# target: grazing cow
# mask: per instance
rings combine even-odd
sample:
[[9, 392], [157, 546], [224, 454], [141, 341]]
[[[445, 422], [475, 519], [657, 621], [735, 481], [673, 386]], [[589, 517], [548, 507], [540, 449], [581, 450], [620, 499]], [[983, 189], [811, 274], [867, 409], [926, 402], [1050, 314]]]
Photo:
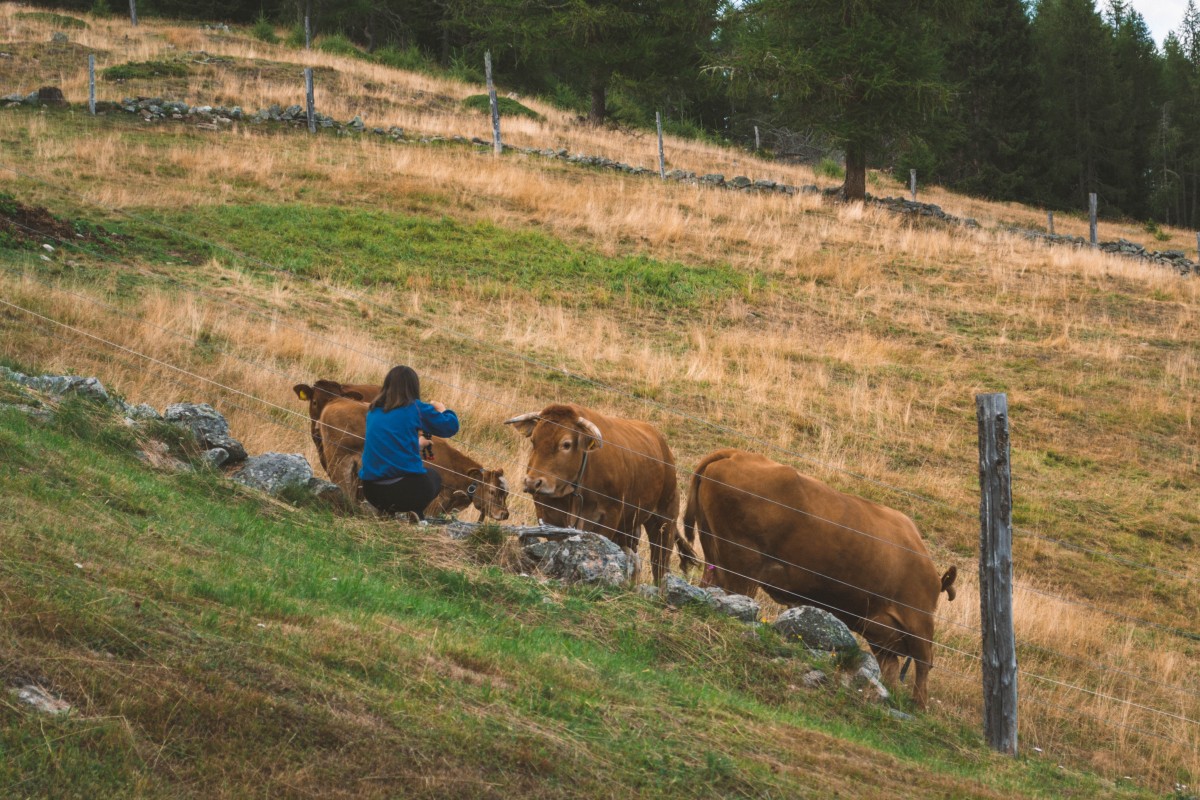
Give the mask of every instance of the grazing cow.
[[[341, 384], [335, 381], [319, 380], [312, 386], [301, 384], [293, 387], [300, 399], [309, 401], [310, 415], [317, 413], [311, 433], [322, 465], [332, 481], [337, 484], [351, 501], [362, 500], [359, 472], [369, 403], [381, 391], [378, 385]], [[422, 452], [427, 465], [442, 476], [442, 490], [426, 509], [426, 514], [452, 514], [473, 505], [480, 513], [480, 521], [490, 518], [501, 521], [509, 517], [507, 506], [508, 488], [502, 469], [489, 470], [439, 437], [422, 437]]]
[[705, 456], [693, 475], [684, 521], [685, 536], [692, 538], [697, 527], [708, 566], [706, 580], [733, 593], [752, 594], [757, 586], [784, 606], [811, 605], [827, 610], [867, 640], [879, 663], [885, 682], [897, 684], [900, 656], [909, 656], [917, 663], [913, 698], [918, 707], [926, 707], [928, 673], [932, 664], [934, 615], [941, 591], [954, 600], [955, 566], [939, 576], [914, 523], [899, 511], [847, 494], [760, 455], [725, 448]]
[[637, 553], [642, 527], [651, 545], [651, 562], [654, 581], [659, 584], [667, 574], [672, 547], [679, 545], [681, 564], [685, 568], [697, 561], [694, 552], [677, 534], [679, 499], [674, 458], [663, 436], [648, 423], [607, 416], [574, 404], [552, 405], [505, 421], [531, 440], [532, 446], [523, 489], [533, 497], [538, 518], [551, 525], [573, 527], [602, 534], [629, 551]]

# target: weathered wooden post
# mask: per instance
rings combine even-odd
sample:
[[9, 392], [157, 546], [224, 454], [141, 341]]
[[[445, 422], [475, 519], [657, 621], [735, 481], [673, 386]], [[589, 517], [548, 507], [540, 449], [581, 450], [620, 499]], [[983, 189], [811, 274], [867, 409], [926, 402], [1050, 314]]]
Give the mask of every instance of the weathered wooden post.
[[1054, 218], [1053, 211], [1048, 211], [1048, 232], [1050, 235], [1054, 235]]
[[89, 89], [89, 99], [88, 103], [89, 113], [94, 116], [96, 112], [95, 67], [95, 55], [89, 52], [88, 59]]
[[494, 155], [499, 156], [503, 150], [500, 131], [500, 120], [497, 95], [493, 82], [490, 50], [485, 52], [485, 70], [493, 132], [493, 145]]
[[1017, 752], [1017, 670], [1012, 597], [1012, 508], [1009, 429], [1006, 394], [1000, 393], [976, 395], [979, 443], [980, 517], [981, 522], [979, 582], [982, 630], [982, 664], [985, 738], [993, 749], [1015, 756]]
[[656, 111], [656, 120], [658, 151], [658, 158], [660, 179], [665, 180], [666, 175], [665, 168], [665, 159], [664, 150], [661, 112]]
[[917, 197], [917, 171], [915, 168], [910, 170], [910, 189], [912, 201], [916, 203]]
[[756, 124], [754, 127], [755, 141], [755, 152], [757, 153], [761, 148], [761, 142], [759, 128]]
[[1090, 244], [1095, 245], [1098, 243], [1097, 214], [1097, 193], [1089, 193]]
[[310, 134], [316, 134], [315, 100], [314, 95], [313, 72], [313, 68], [305, 67], [304, 73], [306, 88], [306, 101], [308, 130]]
[[129, 0], [130, 11], [131, 21], [133, 27], [137, 27], [138, 23], [136, 5], [136, 0]]
[[305, 50], [311, 49], [311, 0], [306, 0], [305, 6], [304, 21]]

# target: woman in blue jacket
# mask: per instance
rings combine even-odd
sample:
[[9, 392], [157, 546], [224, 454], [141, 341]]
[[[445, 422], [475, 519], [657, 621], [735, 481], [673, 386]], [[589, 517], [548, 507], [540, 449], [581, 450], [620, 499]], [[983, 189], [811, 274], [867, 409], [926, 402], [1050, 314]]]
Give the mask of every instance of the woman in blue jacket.
[[424, 510], [440, 491], [442, 478], [437, 472], [427, 471], [421, 457], [420, 432], [445, 438], [452, 436], [460, 429], [456, 414], [437, 401], [431, 404], [421, 401], [419, 379], [412, 367], [401, 365], [391, 369], [386, 377], [381, 392], [368, 409], [360, 474], [365, 498], [376, 508], [385, 513], [414, 512], [422, 519]]

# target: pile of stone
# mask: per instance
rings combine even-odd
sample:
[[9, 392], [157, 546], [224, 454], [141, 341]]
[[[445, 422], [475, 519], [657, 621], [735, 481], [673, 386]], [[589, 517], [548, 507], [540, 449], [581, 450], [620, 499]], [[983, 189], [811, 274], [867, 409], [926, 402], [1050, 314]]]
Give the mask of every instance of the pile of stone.
[[[169, 405], [161, 414], [149, 404], [133, 405], [109, 393], [97, 378], [66, 375], [29, 376], [0, 366], [0, 378], [30, 391], [22, 402], [5, 405], [42, 421], [53, 417], [55, 403], [69, 396], [77, 396], [113, 409], [122, 415], [127, 426], [139, 427], [148, 422], [164, 423], [187, 431], [200, 449], [199, 465], [232, 473], [233, 481], [275, 495], [300, 490], [332, 502], [340, 500], [340, 489], [334, 484], [315, 477], [304, 455], [271, 453], [250, 456], [243, 445], [231, 436], [228, 422], [222, 414], [207, 403], [180, 403]], [[186, 470], [194, 467], [168, 455], [166, 445], [149, 437], [140, 458], [151, 464], [174, 470]]]
[[898, 197], [887, 197], [879, 199], [868, 197], [868, 202], [882, 207], [894, 213], [919, 218], [936, 220], [944, 223], [976, 229], [981, 227], [974, 218], [962, 218], [949, 214], [936, 204], [923, 203]]
[[[1098, 243], [1095, 247], [1103, 252], [1153, 263], [1170, 268], [1182, 275], [1200, 275], [1200, 264], [1188, 258], [1185, 252], [1177, 250], [1161, 251], [1153, 251], [1133, 242], [1123, 239], [1115, 241]], [[1069, 236], [1024, 229], [1010, 228], [1009, 230], [1033, 241], [1041, 241], [1048, 244], [1079, 248], [1092, 247], [1089, 240], [1081, 236]]]

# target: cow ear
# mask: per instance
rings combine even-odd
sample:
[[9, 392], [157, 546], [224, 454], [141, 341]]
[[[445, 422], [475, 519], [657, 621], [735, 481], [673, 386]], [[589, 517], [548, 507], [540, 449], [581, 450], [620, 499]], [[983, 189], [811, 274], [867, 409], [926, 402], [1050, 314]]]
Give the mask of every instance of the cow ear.
[[313, 395], [313, 388], [306, 384], [298, 384], [292, 387], [298, 398], [305, 401], [310, 400]]
[[467, 476], [473, 480], [478, 481], [482, 481], [484, 476], [484, 470], [481, 468], [473, 468], [468, 470]]
[[590, 452], [598, 449], [603, 446], [603, 436], [601, 432], [595, 424], [583, 417], [578, 417], [576, 422], [582, 429], [584, 440], [584, 451]]
[[354, 400], [359, 401], [365, 401], [364, 396], [360, 392], [356, 391], [346, 391], [343, 395], [343, 397]]
[[511, 425], [522, 435], [530, 438], [539, 418], [538, 412], [530, 412], [510, 419], [505, 421], [504, 424]]

